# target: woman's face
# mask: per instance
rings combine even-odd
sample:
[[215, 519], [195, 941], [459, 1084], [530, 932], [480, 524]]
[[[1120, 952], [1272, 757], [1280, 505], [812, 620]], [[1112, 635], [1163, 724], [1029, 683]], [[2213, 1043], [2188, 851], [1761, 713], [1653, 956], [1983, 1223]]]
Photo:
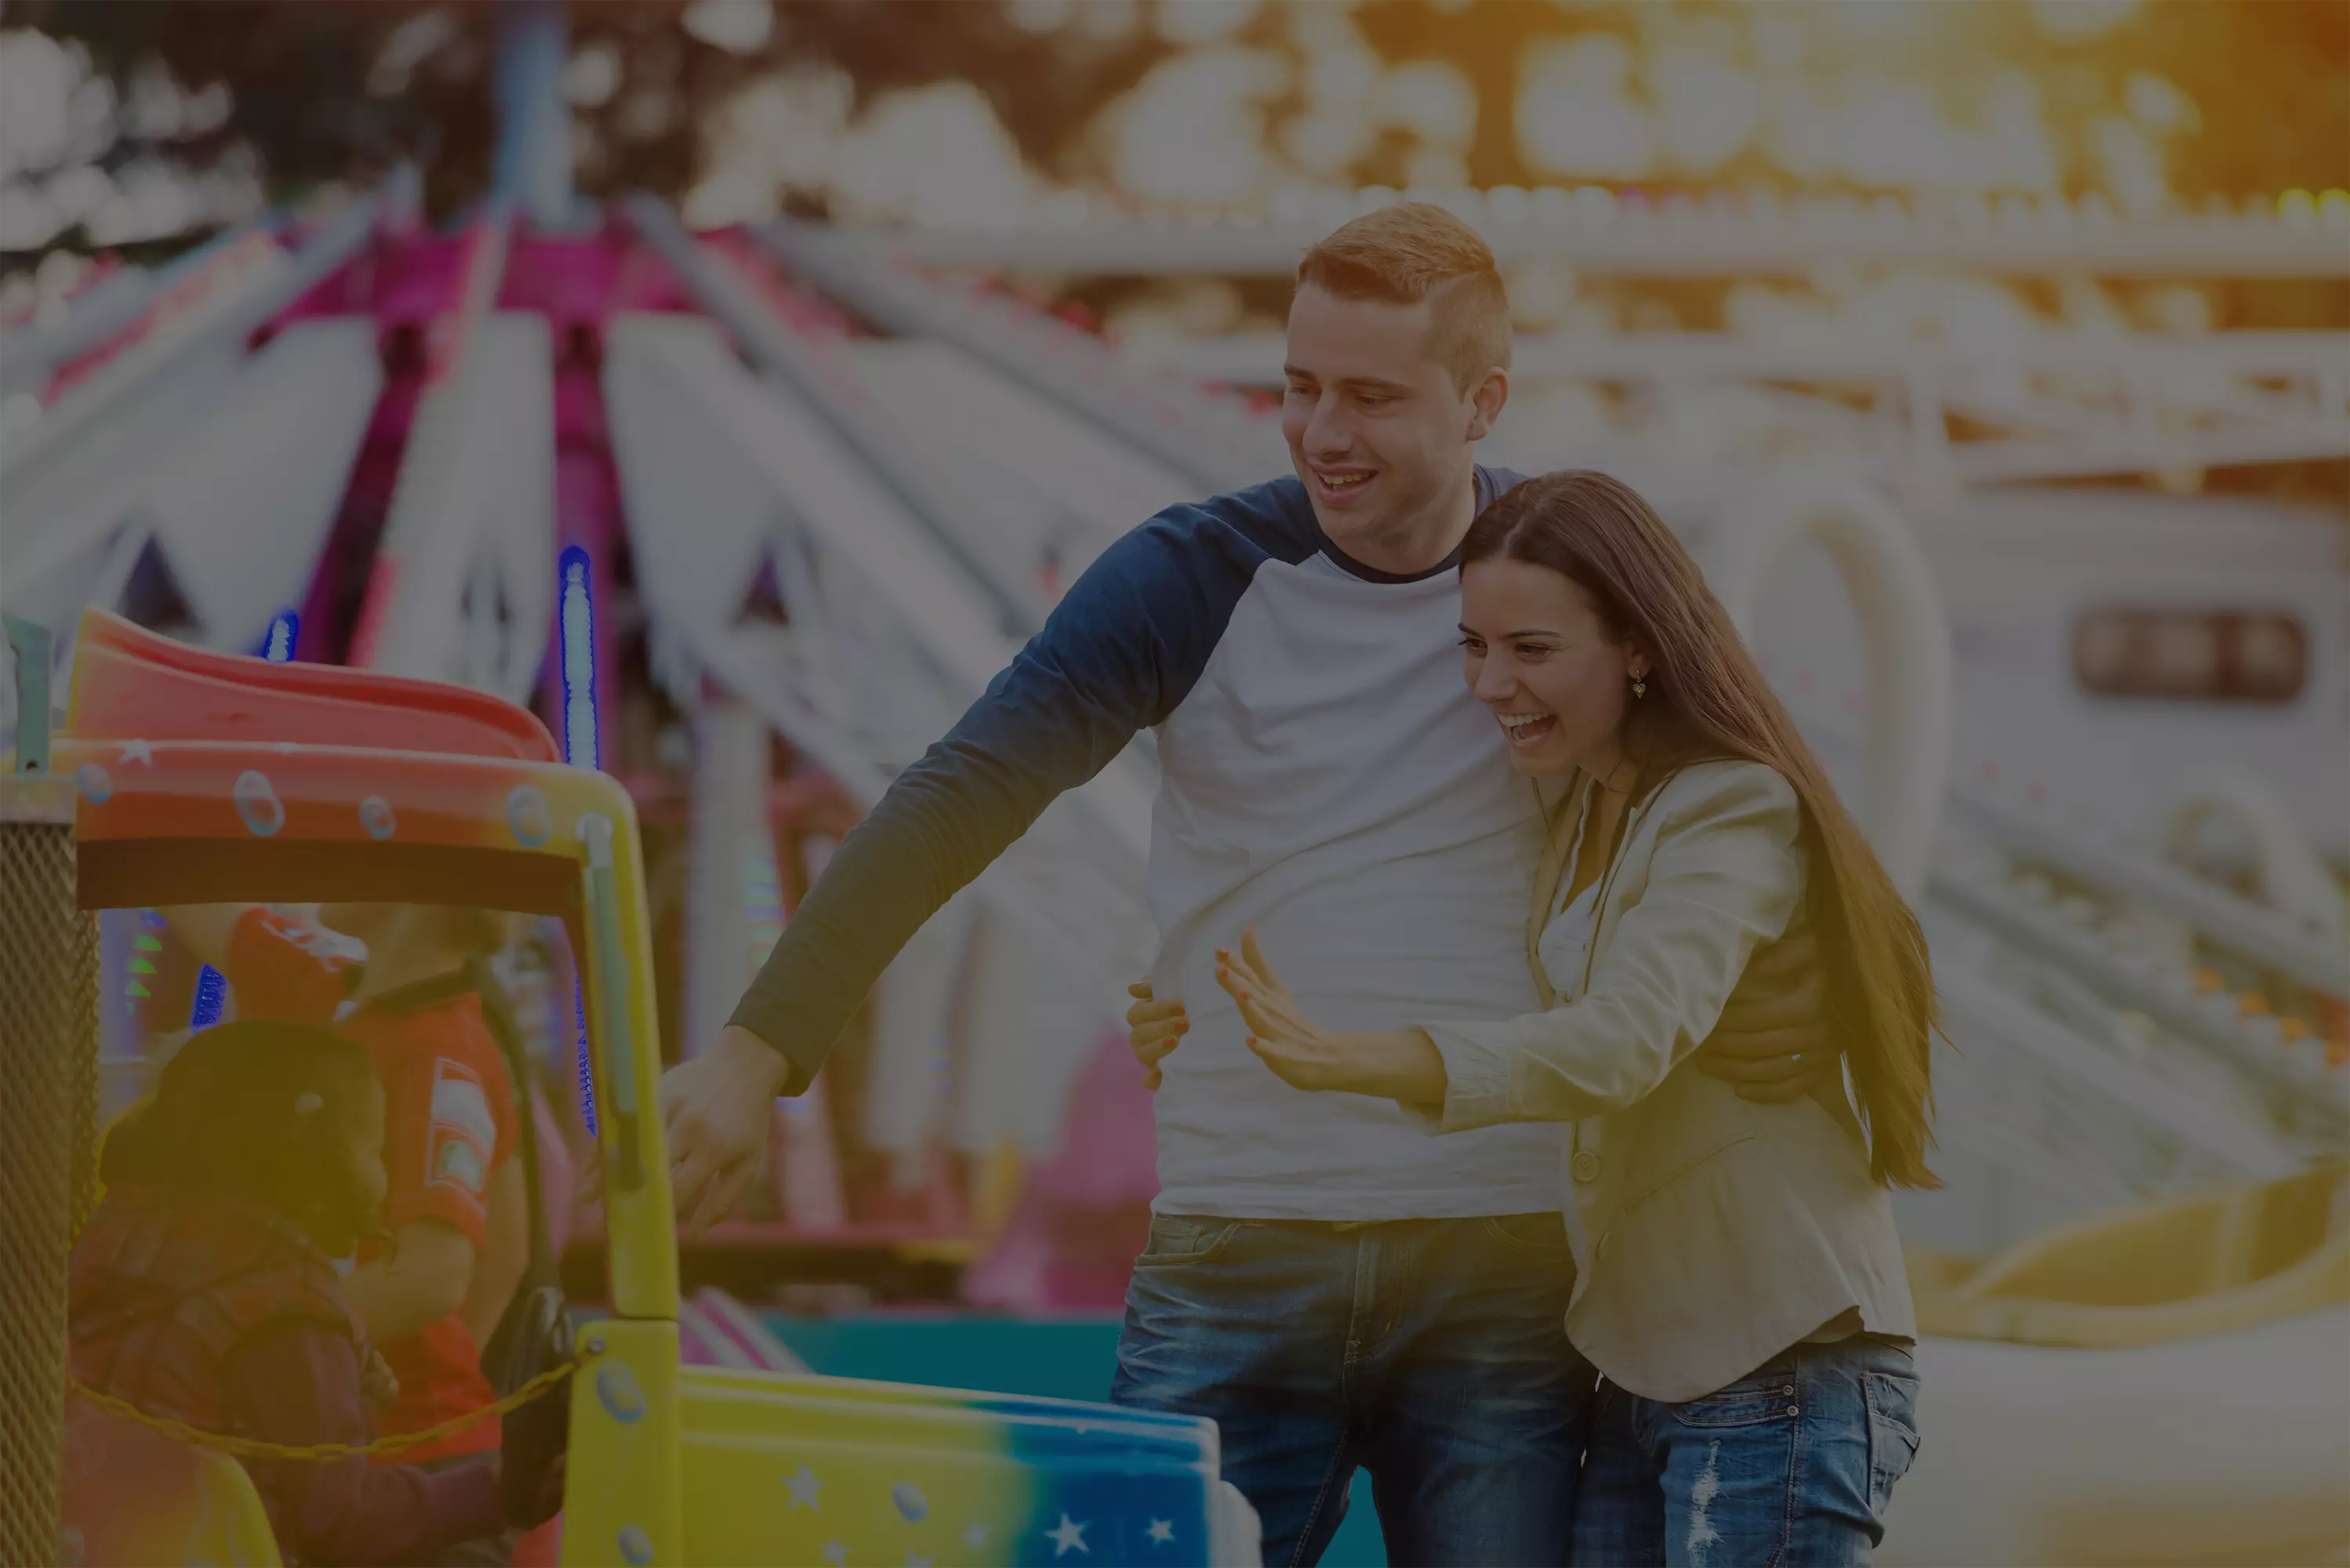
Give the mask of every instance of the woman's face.
[[1619, 742], [1635, 670], [1646, 671], [1648, 661], [1634, 645], [1611, 641], [1583, 588], [1547, 566], [1501, 557], [1487, 557], [1462, 569], [1462, 624], [1466, 680], [1503, 729], [1513, 764], [1522, 774], [1561, 774], [1579, 766], [1607, 779], [1621, 754]]

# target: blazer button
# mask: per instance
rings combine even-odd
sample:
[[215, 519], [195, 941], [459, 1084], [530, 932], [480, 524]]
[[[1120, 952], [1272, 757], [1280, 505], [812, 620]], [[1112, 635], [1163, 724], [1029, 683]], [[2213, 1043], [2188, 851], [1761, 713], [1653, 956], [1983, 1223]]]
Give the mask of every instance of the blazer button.
[[1586, 1184], [1596, 1181], [1601, 1170], [1601, 1160], [1598, 1152], [1583, 1148], [1574, 1154], [1570, 1162], [1570, 1172], [1575, 1181]]

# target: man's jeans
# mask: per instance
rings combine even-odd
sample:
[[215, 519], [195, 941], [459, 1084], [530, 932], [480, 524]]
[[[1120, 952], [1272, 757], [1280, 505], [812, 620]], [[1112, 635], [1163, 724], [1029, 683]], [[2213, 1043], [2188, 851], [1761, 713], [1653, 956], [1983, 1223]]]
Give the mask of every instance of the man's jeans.
[[1860, 1334], [1835, 1343], [1797, 1345], [1743, 1379], [1693, 1401], [1665, 1405], [1602, 1382], [1594, 1413], [1573, 1551], [1576, 1568], [1759, 1568], [1764, 1565], [1840, 1568], [1866, 1563], [1883, 1534], [1882, 1511], [1918, 1445], [1915, 1407], [1918, 1382], [1910, 1351], [1898, 1342]]
[[1564, 1335], [1574, 1268], [1559, 1215], [1387, 1221], [1357, 1225], [1157, 1215], [1130, 1286], [1112, 1399], [1125, 1406], [1213, 1417], [1222, 1432], [1222, 1471], [1260, 1513], [1266, 1564], [1314, 1564], [1342, 1520], [1355, 1468], [1368, 1468], [1389, 1560], [1399, 1568], [1435, 1564], [1555, 1565], [1565, 1563], [1574, 1516], [1577, 1468], [1595, 1376]]

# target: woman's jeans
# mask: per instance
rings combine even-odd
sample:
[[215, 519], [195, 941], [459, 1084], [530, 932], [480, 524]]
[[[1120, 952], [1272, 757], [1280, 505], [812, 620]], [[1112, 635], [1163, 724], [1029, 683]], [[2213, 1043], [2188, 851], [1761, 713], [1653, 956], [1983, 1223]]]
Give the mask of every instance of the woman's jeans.
[[1367, 1468], [1390, 1563], [1408, 1568], [1480, 1564], [1556, 1568], [1568, 1548], [1593, 1373], [1563, 1332], [1574, 1271], [1561, 1216], [1551, 1213], [1347, 1224], [1158, 1215], [1130, 1284], [1113, 1398], [1119, 1405], [1214, 1417], [1222, 1433], [1222, 1473], [1252, 1501], [1263, 1523], [1263, 1561], [1269, 1565], [1315, 1563], [1345, 1513], [1355, 1469]]
[[1605, 1381], [1600, 1385], [1582, 1479], [1572, 1558], [1575, 1568], [1835, 1568], [1866, 1563], [1883, 1534], [1882, 1514], [1893, 1487], [1909, 1467], [1918, 1441], [1915, 1406], [1919, 1383], [1909, 1349], [1898, 1341], [1860, 1334], [1835, 1343], [1797, 1345], [1730, 1386], [1686, 1403], [1669, 1404], [1641, 1397]]

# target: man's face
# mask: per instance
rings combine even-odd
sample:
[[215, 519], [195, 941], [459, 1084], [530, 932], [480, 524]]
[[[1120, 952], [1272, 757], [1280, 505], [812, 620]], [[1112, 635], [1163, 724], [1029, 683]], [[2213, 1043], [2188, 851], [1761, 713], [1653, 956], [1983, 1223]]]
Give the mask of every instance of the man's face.
[[1467, 484], [1475, 441], [1488, 432], [1506, 385], [1497, 371], [1465, 393], [1432, 351], [1430, 305], [1343, 299], [1311, 285], [1299, 288], [1289, 314], [1283, 427], [1293, 462], [1326, 535], [1348, 555], [1374, 566], [1427, 535], [1431, 519], [1442, 519]]

